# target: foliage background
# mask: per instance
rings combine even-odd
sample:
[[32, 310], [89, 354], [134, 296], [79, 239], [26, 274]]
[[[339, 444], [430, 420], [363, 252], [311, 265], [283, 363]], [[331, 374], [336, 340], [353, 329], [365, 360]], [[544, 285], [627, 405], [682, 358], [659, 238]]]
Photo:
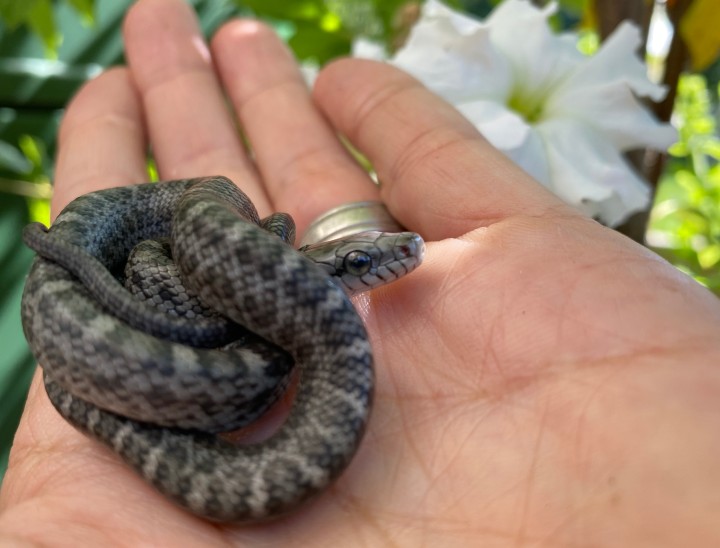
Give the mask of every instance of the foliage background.
[[[77, 88], [107, 66], [124, 62], [119, 25], [132, 0], [0, 0], [0, 481], [6, 465], [8, 453], [35, 366], [24, 340], [19, 319], [20, 293], [33, 255], [20, 241], [21, 228], [32, 219], [48, 223], [56, 132], [63, 108]], [[663, 59], [650, 59], [651, 65], [663, 68], [672, 92], [667, 105], [654, 108], [665, 119], [675, 107], [673, 120], [681, 135], [662, 171], [657, 157], [648, 164], [639, 155], [632, 158], [651, 181], [659, 179], [656, 203], [650, 218], [647, 242], [667, 258], [720, 295], [720, 140], [717, 133], [718, 85], [720, 66], [717, 60], [720, 20], [720, 4], [715, 0], [667, 0], [670, 19], [685, 31], [676, 37], [666, 64]], [[235, 15], [256, 16], [272, 24], [301, 60], [320, 65], [332, 58], [349, 53], [354, 37], [362, 36], [384, 43], [390, 52], [399, 47], [419, 12], [419, 3], [412, 0], [188, 0], [198, 13], [204, 33], [209, 36], [222, 23]], [[561, 0], [559, 13], [552, 21], [558, 30], [581, 30], [587, 50], [623, 17], [631, 17], [647, 29], [651, 7], [648, 0]], [[501, 0], [444, 0], [450, 5], [483, 18]], [[640, 215], [638, 237], [637, 220], [625, 230], [641, 240], [648, 217]], [[679, 76], [691, 61], [695, 72]]]

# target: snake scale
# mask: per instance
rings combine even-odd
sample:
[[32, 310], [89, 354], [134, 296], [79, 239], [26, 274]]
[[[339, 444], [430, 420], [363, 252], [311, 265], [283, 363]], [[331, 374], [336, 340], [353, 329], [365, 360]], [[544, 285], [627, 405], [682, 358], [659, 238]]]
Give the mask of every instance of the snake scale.
[[[37, 253], [22, 298], [22, 325], [31, 350], [43, 368], [46, 391], [58, 412], [77, 428], [107, 445], [163, 494], [200, 517], [223, 522], [245, 522], [265, 519], [287, 512], [327, 487], [346, 467], [358, 447], [368, 419], [373, 393], [372, 352], [364, 325], [347, 296], [412, 272], [422, 259], [424, 244], [416, 233], [367, 233], [297, 251], [291, 247], [295, 229], [289, 217], [276, 214], [261, 222], [249, 198], [225, 177], [208, 177], [107, 189], [78, 197], [63, 210], [49, 230], [37, 223], [25, 227], [24, 240]], [[285, 393], [295, 362], [300, 370], [297, 389], [288, 418], [276, 433], [264, 441], [249, 445], [232, 444], [216, 434], [239, 428], [261, 416]], [[171, 249], [172, 264], [126, 265], [135, 247], [148, 240]], [[151, 288], [128, 291], [137, 276]]]

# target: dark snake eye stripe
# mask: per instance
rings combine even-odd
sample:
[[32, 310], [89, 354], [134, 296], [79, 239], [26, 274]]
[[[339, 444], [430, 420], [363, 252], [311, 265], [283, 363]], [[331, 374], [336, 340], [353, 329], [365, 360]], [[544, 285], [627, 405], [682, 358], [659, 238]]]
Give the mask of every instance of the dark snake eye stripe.
[[[66, 207], [50, 229], [31, 224], [24, 233], [25, 242], [38, 253], [22, 294], [23, 330], [33, 353], [43, 368], [46, 389], [54, 406], [74, 426], [107, 445], [161, 492], [197, 515], [217, 521], [253, 521], [287, 512], [328, 486], [349, 463], [363, 435], [372, 399], [373, 379], [371, 348], [362, 322], [340, 285], [331, 281], [332, 268], [324, 261], [325, 245], [299, 253], [280, 238], [293, 239], [294, 230], [283, 216], [262, 223], [249, 199], [226, 178], [214, 177], [110, 189], [81, 196]], [[149, 306], [122, 286], [127, 257], [138, 242], [171, 237], [172, 255], [187, 293], [220, 314], [169, 315], [161, 306]], [[237, 447], [213, 434], [234, 429], [257, 419], [283, 394], [295, 362], [300, 367], [299, 386], [288, 419], [274, 436], [259, 444]], [[373, 262], [375, 272], [410, 272], [421, 262], [424, 247], [418, 235], [372, 234], [352, 242], [353, 249], [366, 251], [373, 261], [391, 260], [392, 266]], [[357, 285], [338, 282], [345, 287], [367, 289], [381, 283], [379, 278]], [[412, 253], [400, 252], [401, 264], [387, 245], [410, 246]], [[174, 296], [176, 287], [149, 290]], [[329, 246], [336, 251], [347, 243], [344, 239]], [[199, 305], [194, 300], [187, 306], [196, 311]]]

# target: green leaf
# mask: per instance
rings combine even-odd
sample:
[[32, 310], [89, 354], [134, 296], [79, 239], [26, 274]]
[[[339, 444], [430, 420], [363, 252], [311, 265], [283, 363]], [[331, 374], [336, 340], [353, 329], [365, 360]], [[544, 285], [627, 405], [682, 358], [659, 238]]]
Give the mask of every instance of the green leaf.
[[[706, 178], [708, 185], [711, 189], [720, 190], [720, 164], [716, 164], [708, 169], [706, 176]], [[720, 207], [717, 207], [718, 211], [720, 215]]]
[[681, 158], [688, 156], [690, 152], [686, 142], [681, 141], [671, 145], [668, 150], [669, 154], [673, 156]]
[[[58, 30], [55, 16], [55, 12], [60, 4], [60, 0], [0, 0], [0, 17], [11, 30], [24, 25], [29, 27], [31, 31], [41, 39], [45, 48], [47, 57], [56, 58], [58, 48], [62, 41], [62, 33]], [[64, 2], [71, 6], [79, 16], [84, 25], [91, 26], [94, 22], [95, 0], [64, 0]]]
[[677, 182], [686, 192], [690, 193], [700, 191], [703, 189], [702, 183], [694, 173], [688, 170], [683, 169], [676, 171], [675, 177]]
[[396, 18], [400, 9], [409, 4], [408, 0], [372, 0], [372, 4], [377, 17], [378, 17], [386, 31], [387, 35], [391, 34], [394, 29], [393, 27], [397, 24]]
[[694, 119], [687, 122], [690, 126], [692, 134], [708, 135], [713, 133], [715, 129], [715, 123], [713, 119], [709, 116], [702, 116]]
[[585, 55], [590, 56], [595, 54], [598, 50], [600, 46], [600, 39], [598, 33], [593, 30], [582, 30], [579, 34], [577, 45], [578, 50]]
[[49, 55], [54, 58], [62, 37], [57, 30], [54, 17], [52, 0], [27, 0], [23, 1], [13, 0], [0, 0], [0, 15], [12, 29], [21, 25], [28, 25], [34, 33], [41, 38]]
[[719, 263], [720, 263], [720, 244], [716, 244], [707, 245], [705, 248], [698, 252], [698, 261], [703, 269], [709, 270]]
[[668, 163], [668, 169], [661, 179], [656, 202], [650, 222], [650, 232], [658, 235], [657, 244], [669, 247], [660, 249], [661, 253], [675, 265], [720, 295], [720, 168], [717, 162], [720, 150], [714, 113], [715, 107], [713, 95], [709, 92], [705, 76], [693, 74], [683, 74], [680, 80], [673, 115], [680, 137], [679, 142], [670, 148], [675, 159]]
[[0, 0], [0, 15], [7, 25], [13, 28], [15, 28], [20, 25], [25, 24], [29, 21], [30, 15], [35, 7], [35, 5], [43, 1], [44, 0], [26, 0], [22, 1], [14, 0]]
[[154, 182], [159, 181], [159, 173], [156, 162], [152, 156], [147, 159], [147, 165], [146, 165], [148, 176], [148, 180]]
[[250, 9], [259, 17], [266, 17], [284, 20], [301, 21], [309, 22], [319, 20], [327, 11], [323, 1], [321, 0], [242, 0], [241, 5]]
[[45, 46], [47, 56], [53, 58], [57, 57], [57, 50], [62, 40], [62, 35], [58, 32], [55, 21], [52, 3], [51, 0], [40, 0], [35, 2], [28, 18], [29, 27], [41, 38]]
[[702, 151], [706, 154], [720, 161], [720, 139], [714, 138], [712, 139], [708, 139], [703, 143], [702, 147]]
[[4, 194], [0, 194], [0, 276], [0, 347], [3, 353], [0, 362], [0, 482], [4, 471], [4, 466], [23, 407], [29, 384], [35, 368], [33, 359], [24, 340], [20, 319], [20, 304], [24, 281], [33, 258], [33, 252], [23, 245], [18, 236], [23, 227], [28, 221], [23, 197]]
[[50, 227], [51, 213], [50, 207], [51, 203], [49, 199], [44, 199], [28, 198], [27, 202], [29, 218], [31, 222], [39, 222]]
[[561, 7], [565, 10], [574, 14], [580, 16], [586, 13], [589, 4], [588, 0], [560, 0], [559, 3]]
[[94, 24], [95, 18], [95, 0], [67, 0], [70, 5], [75, 9], [81, 17], [81, 19], [85, 25], [90, 26]]
[[317, 26], [310, 24], [297, 23], [295, 34], [290, 38], [289, 43], [298, 59], [303, 60], [314, 60], [322, 65], [331, 59], [350, 53], [352, 42], [351, 36], [343, 32], [328, 32]]
[[336, 16], [343, 27], [354, 36], [362, 36], [374, 39], [381, 39], [384, 34], [384, 28], [383, 23], [380, 19], [373, 4], [370, 0], [325, 0], [325, 5], [329, 12]]
[[18, 175], [26, 174], [32, 170], [32, 163], [16, 148], [9, 143], [0, 140], [0, 168]]
[[40, 142], [36, 139], [28, 135], [22, 135], [19, 140], [20, 149], [21, 149], [25, 157], [31, 163], [31, 167], [42, 168], [44, 154], [41, 148]]
[[708, 219], [706, 217], [702, 212], [697, 210], [688, 208], [688, 209], [677, 210], [676, 216], [681, 223], [677, 228], [678, 235], [683, 238], [690, 238], [695, 235], [705, 233], [707, 232], [709, 225]]

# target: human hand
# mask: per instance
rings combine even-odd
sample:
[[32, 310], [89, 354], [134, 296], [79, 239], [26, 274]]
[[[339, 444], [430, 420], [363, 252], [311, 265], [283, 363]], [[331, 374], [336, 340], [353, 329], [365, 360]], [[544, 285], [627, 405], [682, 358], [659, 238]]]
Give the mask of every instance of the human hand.
[[[712, 544], [720, 535], [717, 525], [720, 389], [720, 304], [709, 293], [646, 250], [563, 205], [491, 147], [459, 114], [405, 75], [385, 65], [352, 59], [334, 63], [321, 73], [312, 102], [289, 54], [269, 29], [249, 21], [228, 23], [212, 41], [213, 69], [188, 6], [176, 0], [142, 0], [132, 7], [124, 25], [129, 69], [113, 69], [87, 85], [69, 107], [61, 129], [53, 212], [77, 196], [101, 188], [145, 181], [145, 151], [150, 141], [163, 179], [223, 173], [240, 185], [264, 214], [277, 209], [292, 213], [301, 232], [322, 211], [352, 201], [377, 198], [377, 190], [334, 138], [337, 131], [347, 136], [373, 163], [383, 183], [380, 196], [403, 224], [429, 241], [426, 263], [409, 277], [355, 301], [368, 326], [376, 354], [376, 400], [367, 435], [349, 469], [328, 492], [291, 515], [257, 526], [220, 526], [194, 518], [156, 493], [109, 451], [66, 425], [48, 402], [38, 375], [33, 384], [0, 496], [0, 538], [80, 545], [122, 544], [419, 545], [495, 545], [537, 543], [564, 545]], [[248, 158], [222, 97], [224, 88], [254, 149], [254, 163]]]

